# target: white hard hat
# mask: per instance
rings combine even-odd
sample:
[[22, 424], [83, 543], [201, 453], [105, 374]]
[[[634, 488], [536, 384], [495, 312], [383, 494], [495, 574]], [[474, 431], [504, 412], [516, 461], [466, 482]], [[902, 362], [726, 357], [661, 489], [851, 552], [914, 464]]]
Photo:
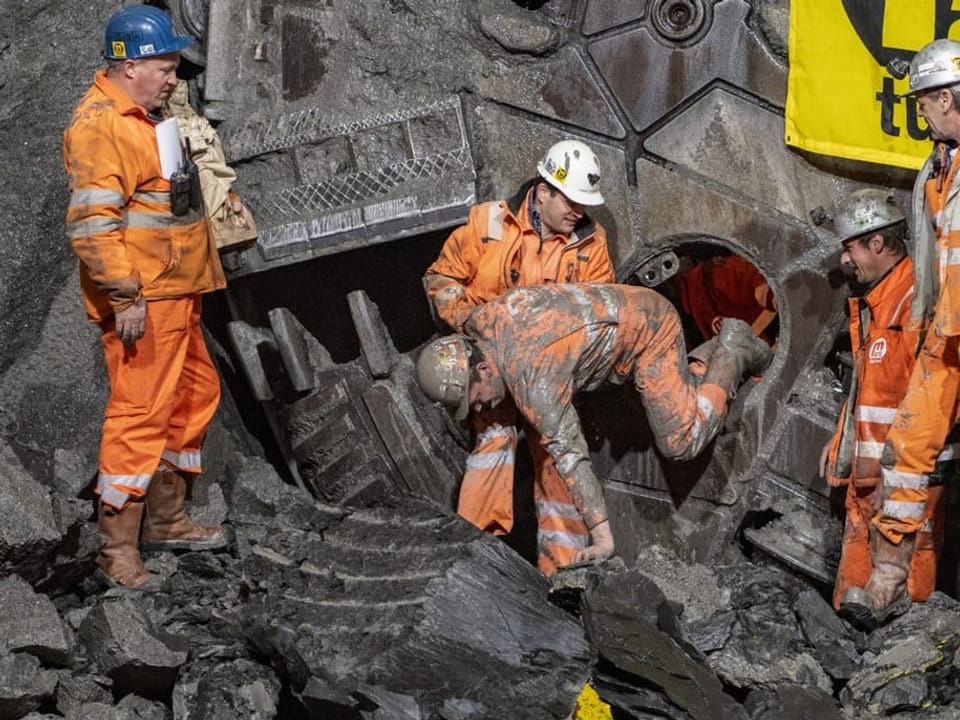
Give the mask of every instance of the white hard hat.
[[847, 241], [904, 221], [905, 217], [891, 192], [876, 188], [866, 188], [851, 193], [840, 203], [834, 223], [834, 230], [842, 243]]
[[915, 55], [910, 63], [909, 76], [909, 89], [903, 96], [931, 89], [960, 84], [960, 42], [949, 39], [939, 39], [931, 42], [922, 47]]
[[601, 171], [597, 155], [584, 143], [577, 140], [565, 140], [551, 146], [537, 166], [538, 173], [549, 184], [560, 191], [573, 202], [588, 206], [602, 205], [604, 201], [599, 189]]
[[467, 338], [461, 335], [449, 335], [431, 341], [419, 354], [415, 367], [416, 379], [422, 391], [431, 401], [441, 403], [453, 414], [456, 420], [463, 420], [469, 412], [470, 354]]

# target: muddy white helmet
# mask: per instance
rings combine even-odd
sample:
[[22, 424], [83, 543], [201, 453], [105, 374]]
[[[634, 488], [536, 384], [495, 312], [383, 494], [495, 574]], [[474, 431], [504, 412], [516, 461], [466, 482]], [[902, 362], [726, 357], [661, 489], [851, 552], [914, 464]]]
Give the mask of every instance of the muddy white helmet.
[[538, 173], [549, 184], [560, 191], [573, 202], [588, 206], [602, 205], [604, 201], [599, 189], [601, 173], [599, 161], [595, 153], [583, 142], [576, 140], [565, 140], [551, 146], [537, 166]]
[[950, 39], [939, 39], [931, 42], [922, 47], [915, 55], [910, 64], [909, 75], [909, 91], [903, 95], [908, 95], [936, 88], [960, 84], [960, 42]]
[[421, 389], [430, 400], [441, 403], [452, 411], [456, 420], [463, 420], [469, 412], [470, 348], [467, 338], [462, 335], [450, 335], [433, 340], [424, 347], [417, 359], [415, 369], [416, 379]]
[[875, 188], [866, 188], [851, 193], [843, 199], [838, 209], [834, 223], [834, 229], [841, 242], [860, 237], [904, 221], [905, 217], [892, 194], [886, 190]]

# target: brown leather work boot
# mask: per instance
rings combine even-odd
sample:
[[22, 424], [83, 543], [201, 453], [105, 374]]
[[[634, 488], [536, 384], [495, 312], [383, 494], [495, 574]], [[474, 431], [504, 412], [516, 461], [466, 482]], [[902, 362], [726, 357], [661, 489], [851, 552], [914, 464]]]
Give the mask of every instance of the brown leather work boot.
[[871, 631], [909, 610], [910, 600], [907, 590], [907, 583], [914, 546], [914, 535], [906, 535], [898, 545], [891, 542], [881, 533], [871, 526], [871, 549], [873, 568], [870, 578], [863, 588], [851, 587], [844, 594], [838, 614], [860, 630]]
[[146, 513], [140, 543], [141, 550], [210, 550], [227, 546], [227, 534], [224, 526], [204, 527], [195, 522], [186, 512], [187, 481], [181, 473], [168, 469], [159, 469], [152, 479], [145, 499]]
[[130, 588], [139, 588], [155, 578], [144, 565], [137, 546], [144, 506], [142, 501], [129, 502], [123, 509], [118, 510], [105, 503], [99, 503], [98, 512], [98, 527], [101, 538], [101, 547], [97, 562], [103, 578], [109, 585]]

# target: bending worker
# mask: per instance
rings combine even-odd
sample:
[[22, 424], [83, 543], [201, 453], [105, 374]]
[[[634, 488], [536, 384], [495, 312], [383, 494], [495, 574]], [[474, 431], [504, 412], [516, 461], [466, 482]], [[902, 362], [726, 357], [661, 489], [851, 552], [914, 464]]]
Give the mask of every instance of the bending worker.
[[[571, 560], [577, 562], [609, 557], [615, 549], [602, 489], [593, 469], [573, 401], [576, 392], [594, 390], [606, 382], [621, 384], [630, 379], [641, 396], [658, 449], [669, 458], [688, 459], [702, 452], [722, 427], [729, 399], [746, 373], [757, 374], [767, 366], [773, 352], [742, 320], [725, 320], [702, 381], [690, 374], [679, 318], [671, 303], [655, 291], [640, 287], [592, 284], [561, 284], [512, 290], [476, 309], [464, 325], [464, 333], [435, 339], [424, 348], [416, 362], [416, 378], [427, 397], [448, 407], [460, 421], [470, 412], [495, 416], [504, 404], [511, 403], [538, 434], [543, 451], [549, 455], [573, 502], [572, 518], [589, 528], [589, 546], [586, 537]], [[497, 524], [496, 507], [485, 518], [479, 513], [473, 522], [485, 530]], [[467, 464], [477, 460], [475, 452]]]
[[98, 476], [98, 524], [102, 542], [98, 564], [109, 583], [127, 587], [141, 587], [153, 577], [143, 564], [137, 544], [141, 536], [145, 547], [176, 549], [216, 548], [227, 542], [223, 527], [200, 527], [185, 512], [188, 483], [201, 469], [201, 446], [208, 424], [217, 409], [220, 393], [218, 374], [208, 354], [200, 326], [201, 295], [225, 287], [224, 275], [202, 206], [188, 181], [173, 194], [171, 179], [162, 172], [156, 129], [164, 103], [176, 86], [179, 55], [192, 38], [176, 36], [170, 15], [150, 5], [130, 5], [112, 14], [105, 32], [106, 70], [100, 70], [76, 109], [64, 137], [64, 154], [71, 192], [66, 221], [67, 233], [78, 259], [83, 299], [88, 317], [99, 325], [111, 390], [103, 423]]
[[[914, 294], [913, 264], [907, 253], [908, 226], [904, 215], [888, 191], [872, 188], [852, 192], [840, 203], [834, 227], [842, 246], [841, 263], [849, 272], [856, 293], [849, 299], [850, 331], [855, 373], [833, 440], [824, 447], [819, 474], [832, 486], [846, 485], [846, 515], [842, 551], [833, 594], [833, 606], [858, 627], [869, 629], [874, 625], [872, 612], [864, 616], [858, 603], [843, 604], [848, 589], [865, 586], [872, 572], [871, 538], [880, 532], [872, 527], [881, 472], [879, 459], [892, 420], [905, 392], [915, 361], [919, 335], [908, 328], [910, 304]], [[941, 486], [930, 487], [923, 528], [919, 532], [907, 580], [908, 595], [915, 601], [925, 601], [935, 587], [937, 563], [943, 530], [943, 509], [940, 504]]]
[[880, 623], [907, 595], [911, 564], [927, 522], [931, 480], [938, 458], [946, 455], [948, 435], [957, 422], [960, 397], [960, 258], [960, 158], [955, 149], [960, 138], [960, 41], [938, 39], [922, 47], [911, 60], [908, 93], [916, 96], [919, 114], [926, 120], [936, 147], [920, 171], [913, 189], [913, 209], [915, 221], [914, 296], [911, 307], [909, 329], [922, 332], [923, 339], [904, 397], [892, 421], [881, 457], [880, 510], [873, 519], [872, 573], [863, 587], [851, 587], [841, 601], [850, 616], [855, 614], [872, 624]]
[[[596, 155], [585, 143], [575, 140], [562, 140], [549, 148], [537, 166], [537, 175], [523, 184], [513, 198], [480, 204], [471, 209], [467, 223], [450, 234], [437, 260], [428, 268], [423, 282], [434, 313], [449, 330], [460, 332], [473, 309], [511, 288], [562, 282], [615, 282], [604, 228], [587, 214], [587, 209], [605, 203], [600, 190], [601, 168]], [[568, 565], [589, 537], [589, 530], [577, 520], [570, 494], [533, 429], [524, 423], [513, 408], [502, 407], [497, 418], [469, 418], [477, 443], [473, 460], [464, 471], [457, 511], [467, 519], [499, 535], [507, 535], [514, 529], [514, 471], [519, 427], [526, 435], [534, 466], [534, 496], [539, 526], [540, 566], [548, 575], [557, 566]]]

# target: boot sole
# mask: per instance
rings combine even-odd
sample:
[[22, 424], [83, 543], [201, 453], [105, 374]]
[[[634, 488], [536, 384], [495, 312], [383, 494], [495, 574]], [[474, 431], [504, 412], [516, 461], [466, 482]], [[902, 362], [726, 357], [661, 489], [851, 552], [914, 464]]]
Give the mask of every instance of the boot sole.
[[911, 603], [909, 596], [903, 595], [881, 611], [876, 611], [865, 605], [858, 603], [850, 603], [842, 604], [837, 613], [842, 618], [859, 630], [870, 632], [904, 614], [909, 610]]
[[139, 547], [141, 551], [203, 551], [216, 550], [226, 548], [229, 544], [229, 539], [226, 532], [207, 540], [197, 541], [175, 540], [155, 540], [141, 539], [139, 543]]
[[163, 589], [164, 580], [162, 576], [154, 574], [147, 580], [139, 585], [133, 586], [124, 585], [113, 578], [100, 568], [97, 568], [94, 573], [95, 579], [109, 591], [116, 590], [131, 592], [136, 592], [149, 593], [158, 592]]
[[870, 632], [877, 628], [880, 624], [880, 620], [871, 608], [864, 605], [852, 603], [847, 603], [840, 606], [837, 612], [838, 616], [857, 629], [866, 632]]

